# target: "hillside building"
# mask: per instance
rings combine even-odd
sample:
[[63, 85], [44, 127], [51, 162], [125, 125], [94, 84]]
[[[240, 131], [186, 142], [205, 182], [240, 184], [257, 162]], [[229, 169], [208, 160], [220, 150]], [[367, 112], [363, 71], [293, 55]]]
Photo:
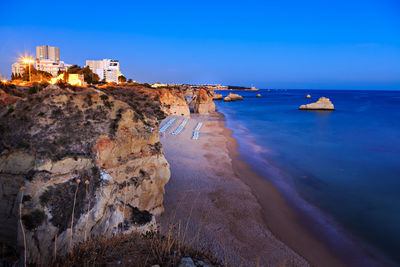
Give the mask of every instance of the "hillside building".
[[86, 60], [86, 66], [87, 66], [95, 73], [100, 77], [100, 80], [104, 80], [107, 82], [113, 82], [118, 83], [118, 78], [120, 75], [120, 67], [119, 62], [118, 60], [104, 59], [102, 60]]

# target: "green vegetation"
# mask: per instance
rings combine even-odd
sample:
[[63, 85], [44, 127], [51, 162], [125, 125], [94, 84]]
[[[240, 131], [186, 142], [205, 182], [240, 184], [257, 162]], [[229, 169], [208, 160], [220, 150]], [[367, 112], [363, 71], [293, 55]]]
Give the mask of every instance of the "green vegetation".
[[125, 83], [127, 81], [126, 77], [125, 77], [122, 75], [118, 77], [118, 81], [121, 83]]
[[65, 71], [64, 77], [65, 79], [65, 75], [72, 74], [80, 74], [84, 76], [85, 83], [92, 84], [98, 83], [100, 79], [98, 75], [92, 72], [90, 68], [87, 66], [83, 68], [82, 68], [77, 65], [74, 65], [70, 67], [66, 73]]

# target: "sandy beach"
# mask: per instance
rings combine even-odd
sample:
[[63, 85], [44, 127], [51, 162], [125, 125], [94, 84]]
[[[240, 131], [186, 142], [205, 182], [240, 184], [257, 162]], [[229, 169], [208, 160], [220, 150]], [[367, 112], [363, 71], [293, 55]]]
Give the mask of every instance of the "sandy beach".
[[[171, 166], [171, 178], [165, 189], [164, 203], [165, 211], [158, 219], [162, 230], [166, 229], [170, 223], [182, 222], [184, 226], [188, 225], [187, 235], [189, 239], [194, 238], [200, 229], [198, 243], [208, 248], [220, 258], [227, 259], [235, 264], [254, 265], [258, 263], [263, 266], [344, 266], [337, 258], [299, 222], [299, 218], [288, 206], [276, 188], [266, 180], [257, 176], [246, 163], [238, 159], [239, 154], [236, 141], [231, 135], [231, 131], [225, 128], [224, 116], [220, 113], [214, 113], [209, 115], [192, 114], [190, 119], [181, 133], [177, 135], [170, 134], [181, 124], [182, 118], [177, 117], [176, 121], [160, 137], [166, 157]], [[193, 130], [199, 122], [203, 122], [199, 140], [191, 140]], [[160, 126], [163, 126], [169, 119], [165, 119]]]

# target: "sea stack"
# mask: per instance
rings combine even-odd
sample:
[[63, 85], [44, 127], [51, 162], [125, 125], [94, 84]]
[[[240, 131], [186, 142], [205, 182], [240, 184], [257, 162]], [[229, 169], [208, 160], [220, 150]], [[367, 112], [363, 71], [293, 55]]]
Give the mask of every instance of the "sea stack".
[[311, 98], [311, 95], [309, 94], [307, 94], [306, 98], [309, 99]]
[[261, 94], [257, 94], [256, 97], [260, 98], [261, 96]]
[[239, 100], [243, 100], [243, 97], [237, 94], [231, 93], [229, 93], [224, 99], [225, 102], [235, 101]]
[[223, 100], [223, 95], [222, 94], [214, 93], [213, 98], [213, 100]]
[[201, 114], [215, 112], [215, 105], [213, 101], [213, 93], [205, 89], [200, 89], [197, 94], [193, 99], [194, 103], [194, 113], [197, 113]]
[[304, 105], [302, 105], [298, 108], [301, 110], [334, 110], [334, 106], [330, 100], [329, 98], [324, 97], [320, 97], [318, 101], [316, 102]]

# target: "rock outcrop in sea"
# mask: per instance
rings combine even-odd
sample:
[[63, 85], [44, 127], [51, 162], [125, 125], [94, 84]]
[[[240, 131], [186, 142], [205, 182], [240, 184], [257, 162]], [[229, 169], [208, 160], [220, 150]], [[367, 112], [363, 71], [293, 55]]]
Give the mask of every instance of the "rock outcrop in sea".
[[[148, 94], [139, 96], [131, 90], [118, 88], [61, 88], [53, 86], [31, 95], [27, 94], [11, 104], [0, 106], [0, 226], [1, 242], [23, 254], [25, 238], [26, 244], [27, 262], [48, 265], [56, 251], [57, 255], [68, 253], [73, 245], [95, 236], [111, 236], [120, 232], [146, 232], [155, 228], [155, 216], [163, 212], [163, 201], [164, 187], [170, 177], [169, 165], [164, 156], [162, 145], [159, 141], [157, 115], [152, 107], [158, 102]], [[175, 105], [169, 92], [161, 92], [160, 101], [180, 114], [186, 114], [182, 103]]]
[[334, 110], [334, 106], [330, 100], [329, 98], [324, 97], [320, 97], [318, 101], [316, 102], [304, 105], [302, 105], [298, 108], [301, 110]]
[[224, 99], [225, 102], [235, 101], [239, 100], [243, 100], [243, 97], [237, 94], [231, 93], [229, 93]]
[[213, 98], [213, 100], [223, 100], [223, 95], [218, 93], [214, 93]]
[[199, 89], [193, 98], [192, 102], [194, 107], [194, 113], [199, 113], [201, 114], [215, 112], [215, 105], [213, 101], [213, 92], [209, 91], [205, 89]]
[[256, 97], [260, 98], [261, 96], [261, 94], [257, 94]]
[[308, 93], [306, 96], [307, 99], [310, 99], [311, 97], [310, 93], [309, 95]]

